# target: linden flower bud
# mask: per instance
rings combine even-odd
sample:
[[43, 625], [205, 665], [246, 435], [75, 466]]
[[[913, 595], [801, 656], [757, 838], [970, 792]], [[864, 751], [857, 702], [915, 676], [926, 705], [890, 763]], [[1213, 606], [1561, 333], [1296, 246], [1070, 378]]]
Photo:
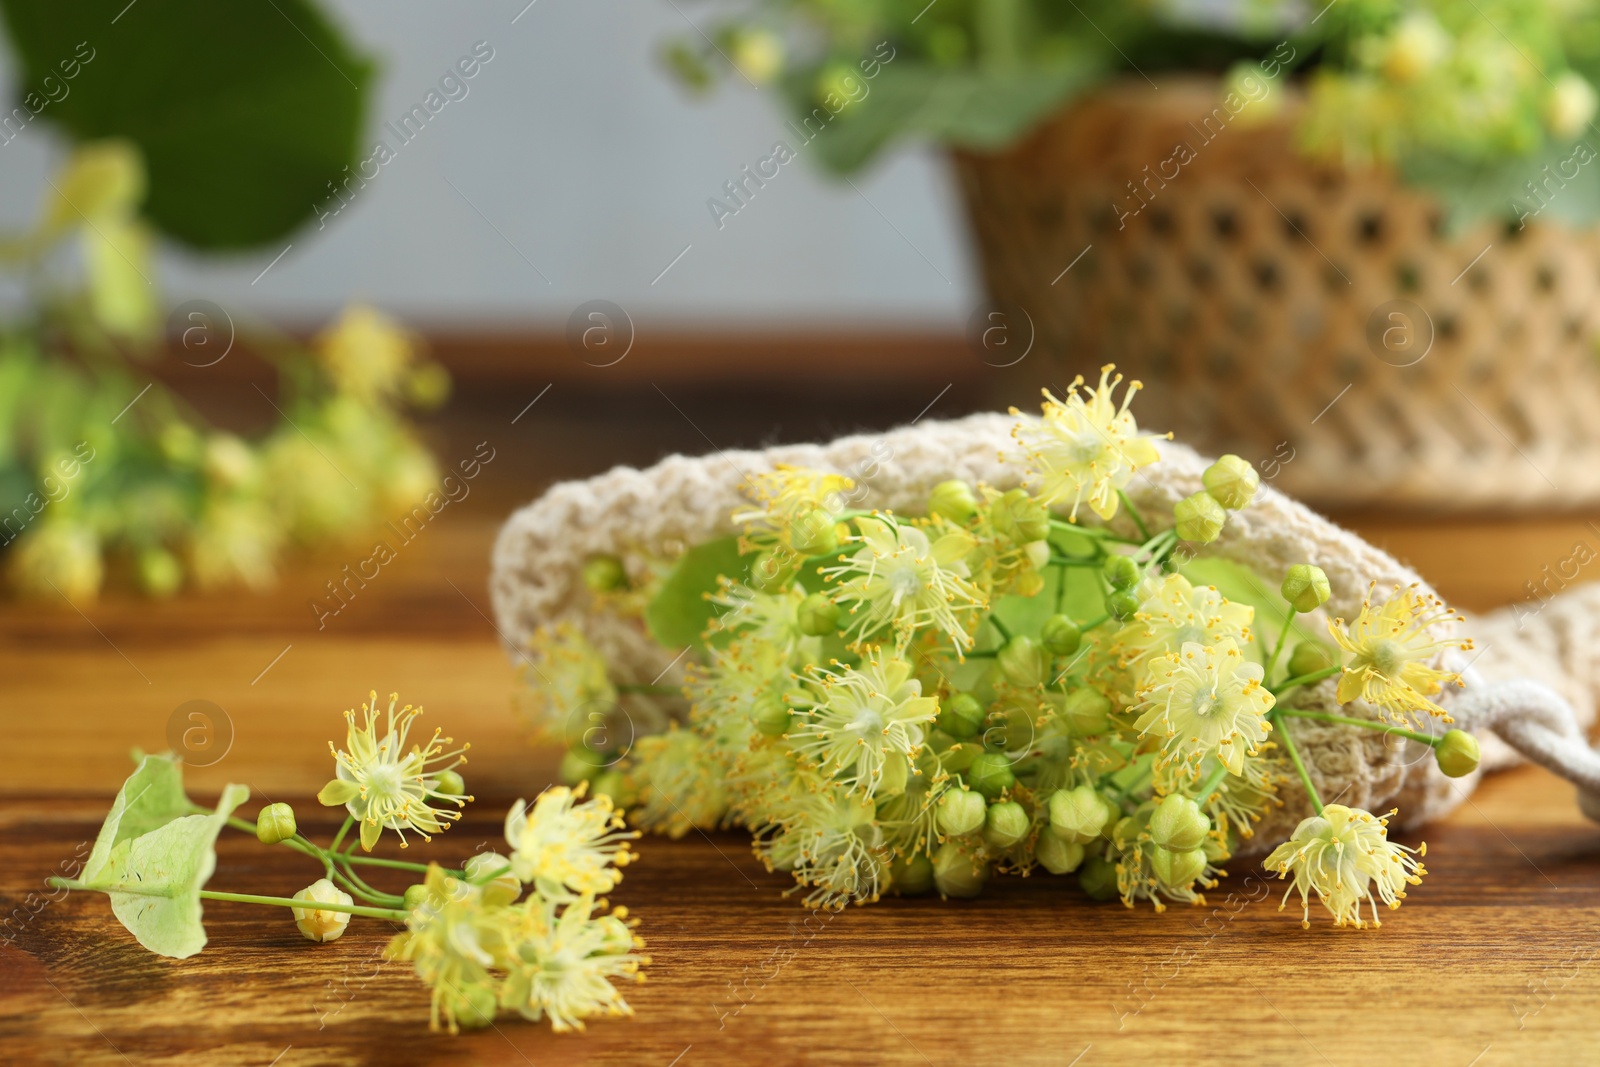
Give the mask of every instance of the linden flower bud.
[[797, 609], [797, 626], [801, 633], [808, 636], [826, 636], [838, 632], [841, 615], [840, 607], [824, 594], [818, 593], [806, 596]]
[[1218, 503], [1227, 510], [1239, 510], [1249, 505], [1259, 485], [1260, 476], [1254, 467], [1237, 455], [1229, 454], [1221, 457], [1205, 470], [1201, 479], [1207, 493]]
[[757, 699], [752, 708], [752, 717], [757, 731], [765, 737], [779, 737], [788, 731], [792, 723], [792, 712], [780, 697], [769, 694]]
[[[350, 920], [350, 914], [346, 912], [294, 907], [291, 911], [298, 928], [305, 937], [316, 942], [334, 941], [342, 935]], [[352, 905], [354, 899], [348, 894], [340, 890], [329, 879], [323, 878], [294, 894], [293, 899], [313, 903]]]
[[940, 516], [959, 524], [964, 524], [976, 514], [978, 505], [971, 486], [963, 480], [949, 480], [936, 485], [929, 497], [928, 510], [930, 514]]
[[1435, 757], [1442, 772], [1449, 777], [1458, 778], [1469, 774], [1479, 766], [1480, 758], [1479, 743], [1473, 734], [1458, 729], [1451, 729], [1445, 733], [1435, 748]]
[[1066, 842], [1084, 844], [1099, 838], [1116, 817], [1117, 812], [1091, 785], [1084, 784], [1070, 790], [1059, 789], [1049, 798], [1048, 805], [1050, 830]]
[[1110, 699], [1098, 690], [1088, 687], [1082, 687], [1067, 695], [1060, 704], [1058, 714], [1065, 720], [1073, 734], [1077, 736], [1088, 736], [1104, 732], [1109, 727]]
[[[468, 859], [463, 868], [469, 881], [480, 886], [484, 903], [492, 905], [508, 905], [515, 902], [521, 894], [522, 884], [511, 871], [511, 861], [500, 854], [491, 851], [476, 854]], [[495, 872], [501, 872], [485, 882], [479, 880]]]
[[601, 593], [614, 591], [625, 588], [628, 584], [627, 574], [621, 560], [613, 555], [598, 555], [588, 558], [582, 569], [582, 578], [586, 587], [593, 592]]
[[1209, 543], [1216, 540], [1226, 522], [1226, 512], [1221, 504], [1207, 492], [1198, 492], [1178, 502], [1173, 511], [1177, 534], [1183, 540], [1199, 543]]
[[258, 840], [265, 844], [275, 844], [293, 837], [298, 830], [292, 806], [280, 802], [271, 804], [262, 809], [257, 819], [256, 830]]
[[991, 521], [996, 531], [1002, 536], [1019, 543], [1039, 541], [1047, 537], [1049, 530], [1049, 516], [1045, 507], [1030, 497], [1027, 491], [1019, 488], [1004, 493], [991, 507]]
[[834, 552], [839, 548], [838, 528], [833, 515], [824, 509], [815, 508], [797, 518], [792, 524], [790, 530], [790, 541], [794, 549], [804, 555], [820, 555]]
[[1186, 851], [1175, 851], [1159, 848], [1151, 856], [1151, 868], [1156, 877], [1163, 885], [1173, 888], [1189, 887], [1203, 873], [1207, 863], [1206, 855], [1203, 849], [1197, 848]]
[[1115, 865], [1101, 856], [1095, 855], [1085, 860], [1078, 870], [1080, 886], [1088, 896], [1098, 901], [1107, 901], [1119, 895], [1117, 874]]
[[943, 769], [950, 773], [961, 773], [967, 771], [977, 756], [984, 752], [980, 743], [964, 742], [952, 746], [939, 754], [939, 761]]
[[1290, 677], [1294, 677], [1314, 673], [1334, 665], [1338, 662], [1332, 649], [1320, 642], [1307, 640], [1296, 645], [1288, 660], [1287, 669]]
[[1140, 578], [1140, 569], [1131, 557], [1120, 554], [1114, 554], [1107, 557], [1102, 566], [1102, 573], [1113, 589], [1121, 591], [1130, 589], [1137, 584]]
[[1210, 821], [1193, 799], [1179, 794], [1170, 794], [1158, 802], [1150, 818], [1148, 829], [1153, 841], [1163, 850], [1183, 852], [1199, 849], [1203, 844], [1211, 828]]
[[985, 824], [987, 805], [981, 795], [962, 788], [953, 788], [945, 791], [937, 803], [936, 821], [940, 831], [949, 836], [961, 836], [974, 831]]
[[1284, 579], [1280, 590], [1283, 597], [1297, 613], [1306, 613], [1314, 610], [1329, 599], [1331, 591], [1327, 576], [1319, 567], [1304, 563], [1291, 566]]
[[1004, 801], [989, 806], [986, 815], [984, 833], [985, 840], [996, 849], [1009, 849], [1027, 836], [1031, 821], [1022, 805], [1014, 801]]
[[[1050, 547], [1047, 540], [1041, 539], [1026, 543], [1023, 547], [1023, 555], [1035, 572], [1041, 572], [1048, 566], [1050, 559]], [[1022, 587], [1020, 583], [1017, 587], [1019, 595], [1037, 595], [1037, 588], [1030, 593], [1022, 594]]]
[[1140, 606], [1139, 597], [1128, 591], [1118, 591], [1107, 596], [1105, 602], [1108, 613], [1117, 620], [1122, 621], [1132, 618], [1138, 611]]
[[1065, 841], [1053, 833], [1043, 833], [1038, 836], [1036, 844], [1036, 857], [1041, 866], [1053, 874], [1066, 874], [1076, 869], [1083, 861], [1085, 854], [1084, 846], [1078, 843]]
[[564, 752], [557, 774], [565, 785], [575, 785], [592, 777], [598, 768], [602, 758], [580, 744]]
[[985, 712], [982, 705], [969, 693], [956, 693], [942, 704], [937, 721], [938, 727], [957, 740], [966, 740], [977, 734], [985, 719]]
[[935, 884], [940, 893], [947, 897], [970, 898], [979, 896], [990, 873], [990, 864], [952, 840], [941, 845], [933, 858], [933, 876]]
[[422, 905], [429, 898], [430, 892], [425, 884], [420, 883], [408, 887], [403, 893], [403, 907], [408, 911], [413, 910]]
[[1043, 685], [1048, 679], [1048, 663], [1044, 652], [1036, 641], [1025, 635], [1018, 635], [1007, 642], [998, 653], [997, 660], [1007, 680], [1018, 687], [1028, 688]]
[[1052, 655], [1069, 656], [1077, 652], [1081, 645], [1082, 631], [1075, 621], [1063, 614], [1057, 614], [1049, 617], [1041, 628], [1040, 640], [1044, 646]]
[[908, 857], [897, 857], [891, 862], [890, 869], [891, 889], [896, 893], [903, 895], [918, 895], [929, 892], [934, 887], [934, 867], [930, 857], [921, 853]]
[[1593, 117], [1600, 99], [1595, 90], [1584, 77], [1569, 71], [1557, 80], [1545, 104], [1545, 121], [1553, 133], [1562, 138], [1571, 138], [1580, 133]]
[[1011, 763], [1004, 754], [996, 752], [983, 752], [974, 758], [966, 773], [967, 780], [971, 787], [988, 799], [994, 800], [1015, 783], [1015, 777]]

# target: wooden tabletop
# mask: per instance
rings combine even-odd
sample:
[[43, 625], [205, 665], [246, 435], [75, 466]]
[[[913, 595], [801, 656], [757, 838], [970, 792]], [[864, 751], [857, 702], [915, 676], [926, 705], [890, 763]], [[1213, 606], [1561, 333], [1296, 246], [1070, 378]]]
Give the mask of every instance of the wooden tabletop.
[[[425, 705], [430, 719], [472, 744], [470, 817], [421, 853], [457, 861], [496, 837], [506, 804], [551, 782], [555, 758], [522, 742], [508, 709], [514, 674], [498, 646], [485, 590], [489, 546], [500, 517], [551, 480], [706, 442], [664, 403], [647, 418], [563, 403], [512, 425], [524, 398], [508, 396], [436, 432], [445, 459], [487, 438], [500, 450], [471, 498], [447, 511], [320, 631], [309, 601], [358, 551], [296, 563], [272, 596], [193, 595], [160, 605], [113, 593], [92, 604], [0, 605], [0, 899], [12, 919], [0, 948], [0, 1062], [36, 1064], [610, 1064], [693, 1067], [710, 1063], [1102, 1064], [1146, 1060], [1171, 1063], [1472, 1064], [1593, 1062], [1600, 1054], [1600, 829], [1582, 820], [1568, 785], [1530, 768], [1496, 776], [1451, 818], [1427, 829], [1429, 877], [1379, 931], [1339, 931], [1321, 914], [1306, 931], [1246, 862], [1202, 907], [1154, 912], [1090, 903], [1068, 878], [999, 879], [979, 901], [891, 900], [833, 915], [811, 913], [782, 893], [789, 879], [763, 871], [740, 832], [648, 840], [613, 898], [639, 916], [654, 961], [647, 984], [627, 990], [635, 1018], [592, 1023], [586, 1036], [554, 1036], [543, 1026], [503, 1019], [495, 1029], [452, 1038], [426, 1031], [427, 994], [405, 965], [378, 959], [389, 925], [359, 918], [337, 943], [309, 943], [280, 912], [239, 904], [207, 904], [208, 948], [185, 962], [150, 956], [112, 919], [105, 898], [79, 893], [48, 901], [42, 879], [85, 854], [134, 747], [164, 749], [174, 711], [189, 700], [212, 701], [231, 725], [232, 744], [212, 766], [186, 769], [192, 795], [209, 801], [228, 780], [248, 784], [253, 802], [291, 801], [308, 833], [325, 838], [335, 826], [310, 798], [332, 771], [326, 743], [342, 734], [341, 712], [374, 688]], [[1349, 516], [1356, 529], [1415, 564], [1463, 607], [1482, 609], [1523, 596], [1523, 583], [1593, 533], [1585, 517], [1441, 521]], [[224, 838], [211, 888], [288, 895], [317, 874], [296, 856], [234, 834]], [[762, 439], [760, 409], [739, 426], [715, 427], [718, 448]]]

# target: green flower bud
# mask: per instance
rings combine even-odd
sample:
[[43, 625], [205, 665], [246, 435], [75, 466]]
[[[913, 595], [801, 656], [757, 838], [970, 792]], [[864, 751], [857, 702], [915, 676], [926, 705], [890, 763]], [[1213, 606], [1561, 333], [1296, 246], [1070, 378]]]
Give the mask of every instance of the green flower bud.
[[994, 800], [1015, 783], [1015, 776], [1010, 762], [1002, 752], [983, 752], [974, 758], [965, 775], [969, 785], [988, 799]]
[[890, 866], [891, 890], [902, 895], [920, 895], [930, 891], [934, 884], [934, 870], [932, 858], [924, 854], [919, 853], [909, 857], [895, 857]]
[[1102, 573], [1114, 590], [1128, 590], [1137, 584], [1141, 576], [1138, 564], [1128, 555], [1114, 554], [1107, 557], [1102, 566]]
[[809, 636], [826, 636], [838, 632], [841, 612], [839, 606], [822, 593], [808, 595], [797, 608], [797, 625], [802, 634]]
[[939, 830], [948, 836], [957, 837], [973, 832], [985, 824], [987, 806], [982, 796], [960, 787], [945, 790], [937, 803], [936, 822]]
[[962, 692], [954, 694], [941, 705], [937, 721], [938, 726], [952, 737], [963, 740], [968, 739], [976, 735], [983, 725], [986, 715], [983, 707], [971, 694]]
[[989, 863], [953, 841], [942, 844], [933, 857], [933, 876], [935, 885], [940, 893], [946, 897], [971, 898], [979, 895], [990, 873]]
[[451, 1009], [457, 1026], [465, 1030], [479, 1029], [489, 1026], [494, 1020], [498, 1007], [498, 994], [494, 987], [484, 984], [466, 984], [450, 990]]
[[599, 593], [610, 592], [626, 588], [628, 584], [628, 577], [622, 561], [614, 555], [594, 555], [586, 561], [582, 569], [582, 578], [585, 585], [589, 590]]
[[1048, 679], [1049, 666], [1045, 652], [1033, 639], [1025, 635], [1018, 635], [1006, 643], [998, 653], [997, 661], [1007, 680], [1015, 686], [1026, 688], [1043, 685]]
[[275, 844], [293, 837], [297, 831], [297, 825], [293, 809], [288, 803], [273, 803], [262, 809], [257, 818], [256, 829], [258, 840], [265, 844]]
[[437, 771], [433, 776], [436, 783], [433, 793], [440, 796], [464, 796], [466, 788], [462, 776], [454, 770]]
[[1105, 732], [1109, 727], [1110, 700], [1101, 691], [1085, 686], [1075, 690], [1066, 696], [1059, 705], [1058, 714], [1064, 719], [1075, 736], [1088, 736]]
[[[510, 860], [496, 852], [483, 852], [474, 855], [465, 862], [463, 869], [469, 881], [480, 886], [485, 902], [494, 905], [510, 905], [521, 895], [522, 884], [510, 870]], [[486, 881], [480, 880], [491, 875], [495, 876]]]
[[1202, 849], [1197, 848], [1187, 851], [1170, 851], [1166, 849], [1156, 849], [1151, 858], [1152, 871], [1160, 882], [1171, 888], [1179, 888], [1191, 885], [1203, 872], [1207, 863], [1206, 855]]
[[597, 754], [580, 744], [565, 751], [559, 766], [558, 776], [563, 783], [571, 786], [595, 776], [602, 760]]
[[1124, 621], [1131, 618], [1140, 608], [1140, 598], [1129, 591], [1117, 591], [1108, 595], [1105, 600], [1107, 611], [1114, 618], [1120, 621]]
[[1075, 870], [1083, 861], [1085, 854], [1084, 846], [1078, 843], [1065, 841], [1053, 833], [1043, 833], [1038, 835], [1036, 843], [1036, 857], [1039, 863], [1052, 874], [1064, 874]]
[[403, 899], [403, 907], [407, 910], [414, 910], [428, 900], [429, 892], [427, 885], [418, 883], [408, 887], [404, 892]]
[[1050, 830], [1065, 841], [1083, 844], [1099, 838], [1115, 819], [1117, 814], [1116, 809], [1090, 785], [1084, 784], [1070, 790], [1059, 789], [1049, 798], [1048, 805]]
[[1296, 644], [1288, 659], [1287, 668], [1290, 678], [1318, 672], [1338, 663], [1333, 650], [1321, 642], [1308, 640]]
[[1115, 865], [1101, 856], [1094, 855], [1087, 858], [1078, 869], [1079, 883], [1084, 892], [1093, 899], [1099, 901], [1108, 901], [1119, 895], [1119, 890]]
[[1077, 652], [1081, 645], [1082, 633], [1077, 623], [1064, 614], [1055, 614], [1048, 618], [1041, 629], [1040, 639], [1045, 648], [1053, 655], [1062, 656], [1070, 656]]
[[936, 485], [929, 497], [928, 510], [931, 515], [941, 516], [954, 522], [964, 524], [970, 520], [977, 512], [977, 501], [969, 484], [961, 480], [949, 480]]
[[779, 696], [770, 693], [757, 699], [752, 706], [752, 717], [757, 731], [765, 737], [780, 737], [789, 730], [792, 720], [790, 708]]
[[797, 552], [809, 556], [825, 554], [838, 550], [839, 544], [837, 526], [834, 516], [825, 509], [816, 508], [797, 518], [792, 524], [790, 530], [790, 543]]
[[991, 506], [991, 522], [1000, 535], [1018, 543], [1025, 543], [1043, 540], [1049, 533], [1049, 515], [1044, 506], [1033, 500], [1025, 490], [1018, 488], [1004, 494]]
[[1170, 794], [1158, 802], [1150, 818], [1148, 829], [1154, 842], [1163, 850], [1185, 852], [1200, 848], [1211, 828], [1210, 820], [1194, 800], [1179, 794]]
[[968, 742], [957, 744], [939, 754], [940, 765], [949, 773], [966, 772], [978, 755], [982, 754], [983, 749], [980, 744]]
[[1448, 777], [1459, 778], [1471, 773], [1480, 765], [1480, 745], [1473, 734], [1457, 729], [1451, 729], [1446, 732], [1435, 749], [1435, 757], [1442, 772]]
[[1327, 601], [1331, 594], [1328, 578], [1321, 568], [1308, 564], [1296, 564], [1290, 567], [1283, 581], [1280, 591], [1283, 597], [1296, 612], [1304, 613], [1312, 611]]
[[1183, 540], [1199, 543], [1208, 543], [1216, 540], [1226, 522], [1227, 514], [1222, 505], [1206, 492], [1198, 492], [1180, 501], [1174, 507], [1174, 516], [1177, 534]]
[[1237, 455], [1228, 454], [1220, 458], [1205, 470], [1202, 479], [1207, 493], [1221, 506], [1229, 510], [1238, 510], [1247, 506], [1251, 501], [1260, 483], [1260, 477], [1254, 467]]
[[987, 810], [984, 829], [985, 840], [996, 849], [1003, 850], [1010, 848], [1025, 838], [1030, 830], [1030, 820], [1022, 805], [1014, 801], [1002, 801], [989, 806]]
[[770, 550], [759, 555], [751, 566], [749, 583], [751, 587], [759, 591], [780, 589], [786, 586], [793, 577], [801, 561], [797, 554], [786, 549], [781, 551]]

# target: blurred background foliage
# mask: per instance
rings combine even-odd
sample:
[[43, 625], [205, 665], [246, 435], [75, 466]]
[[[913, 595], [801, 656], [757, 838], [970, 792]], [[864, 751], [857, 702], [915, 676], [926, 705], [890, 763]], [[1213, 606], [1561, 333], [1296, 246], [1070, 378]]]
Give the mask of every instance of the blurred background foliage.
[[258, 5], [142, 0], [140, 18], [118, 26], [116, 48], [95, 46], [118, 15], [119, 2], [60, 5], [6, 0], [0, 7], [24, 74], [10, 122], [50, 121], [78, 143], [45, 189], [32, 227], [0, 238], [0, 263], [26, 294], [19, 312], [0, 325], [0, 552], [15, 588], [26, 594], [90, 599], [111, 579], [163, 596], [184, 588], [268, 587], [285, 552], [329, 544], [358, 543], [385, 518], [421, 500], [437, 479], [437, 466], [408, 423], [405, 412], [442, 403], [450, 385], [442, 368], [424, 358], [417, 339], [371, 307], [352, 307], [308, 344], [260, 330], [249, 348], [277, 368], [276, 424], [252, 440], [218, 429], [160, 380], [161, 364], [178, 351], [192, 367], [222, 360], [240, 340], [221, 309], [180, 307], [169, 323], [154, 275], [152, 245], [162, 235], [200, 249], [237, 250], [281, 239], [305, 221], [356, 154], [372, 67], [309, 3], [294, 0]]

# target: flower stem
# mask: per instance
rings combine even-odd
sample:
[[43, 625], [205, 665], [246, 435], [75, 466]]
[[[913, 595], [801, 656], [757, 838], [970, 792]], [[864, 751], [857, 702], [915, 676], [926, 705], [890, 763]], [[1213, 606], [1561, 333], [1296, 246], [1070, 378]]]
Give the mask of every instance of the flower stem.
[[992, 614], [987, 617], [987, 621], [995, 628], [1002, 638], [1003, 642], [1010, 642], [1012, 639], [1012, 635], [1008, 629], [999, 619], [997, 615]]
[[390, 894], [383, 893], [368, 887], [355, 876], [353, 871], [345, 869], [334, 869], [331, 873], [333, 880], [337, 881], [356, 896], [372, 904], [392, 906], [403, 903], [403, 898]]
[[1199, 803], [1204, 804], [1216, 790], [1226, 776], [1230, 773], [1226, 765], [1219, 762], [1217, 766], [1203, 782], [1197, 797]]
[[330, 845], [326, 851], [329, 853], [334, 853], [338, 851], [343, 840], [355, 821], [354, 816], [347, 815], [346, 819]]
[[1048, 520], [1052, 527], [1078, 535], [1093, 538], [1102, 538], [1127, 544], [1137, 544], [1141, 542], [1121, 536], [1104, 527], [1086, 526], [1052, 517]]
[[1322, 721], [1357, 726], [1382, 732], [1396, 734], [1437, 748], [1443, 738], [1380, 722], [1323, 712], [1289, 708], [1280, 708], [1276, 710], [1281, 714]]
[[1315, 683], [1340, 672], [1344, 668], [1336, 665], [1313, 672], [1288, 679], [1271, 689], [1272, 694], [1276, 697], [1297, 686]]
[[408, 914], [401, 910], [315, 901], [296, 900], [291, 898], [201, 890], [198, 895], [203, 899], [297, 908], [311, 910], [342, 912], [366, 917], [404, 921]]
[[1117, 493], [1120, 500], [1130, 515], [1144, 540], [1149, 541], [1152, 535], [1142, 515], [1124, 491], [1119, 489]]
[[[428, 869], [428, 865], [404, 861], [386, 859], [378, 857], [341, 853], [340, 858], [349, 863], [383, 867], [425, 873]], [[445, 869], [444, 874], [460, 878], [466, 877], [465, 871], [457, 869]]]
[[1111, 617], [1110, 613], [1105, 613], [1095, 619], [1084, 622], [1079, 625], [1080, 633], [1085, 633], [1098, 627], [1108, 621]]
[[1265, 665], [1263, 673], [1264, 677], [1270, 677], [1287, 643], [1288, 638], [1293, 628], [1293, 622], [1292, 618], [1286, 618], [1281, 629], [1276, 643]]
[[1273, 719], [1283, 740], [1285, 749], [1292, 760], [1316, 813], [1321, 816], [1324, 807], [1286, 725], [1282, 720], [1279, 709], [1275, 709], [1268, 717]]

